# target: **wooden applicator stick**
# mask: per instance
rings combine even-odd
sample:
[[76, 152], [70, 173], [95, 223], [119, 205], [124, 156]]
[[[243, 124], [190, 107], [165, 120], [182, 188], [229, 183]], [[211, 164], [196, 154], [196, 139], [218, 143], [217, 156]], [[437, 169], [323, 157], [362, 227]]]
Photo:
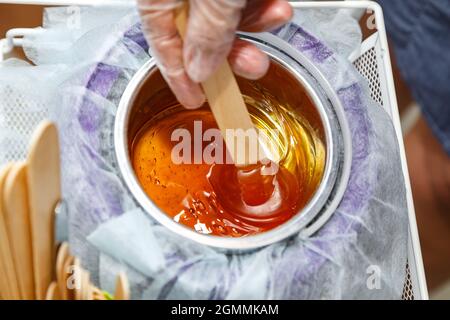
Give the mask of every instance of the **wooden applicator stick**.
[[[243, 97], [228, 61], [224, 61], [217, 71], [208, 79], [201, 84], [215, 119], [221, 132], [230, 154], [235, 165], [239, 166], [243, 166], [254, 163], [259, 159], [258, 154], [260, 146], [259, 141], [256, 150], [257, 154], [251, 154], [252, 150], [249, 141], [252, 134], [258, 139], [257, 132], [253, 124]], [[183, 39], [186, 32], [189, 6], [186, 0], [181, 7], [177, 10], [175, 19], [178, 30]], [[245, 143], [242, 143], [242, 139], [234, 139], [241, 134], [245, 134]]]

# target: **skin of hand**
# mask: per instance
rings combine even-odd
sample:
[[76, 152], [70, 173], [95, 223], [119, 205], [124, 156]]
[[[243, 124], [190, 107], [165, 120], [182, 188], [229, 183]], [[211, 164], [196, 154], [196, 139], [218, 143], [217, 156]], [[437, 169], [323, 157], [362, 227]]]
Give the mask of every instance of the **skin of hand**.
[[253, 45], [245, 41], [236, 39], [236, 31], [255, 32], [260, 32], [272, 30], [284, 24], [291, 19], [293, 12], [288, 2], [284, 0], [189, 0], [190, 7], [187, 31], [184, 42], [179, 35], [175, 23], [175, 9], [181, 5], [181, 0], [137, 0], [144, 34], [163, 76], [180, 103], [190, 109], [198, 108], [206, 101], [200, 83], [209, 78], [227, 58], [235, 74], [250, 79], [257, 79], [265, 75], [269, 67], [269, 58]]

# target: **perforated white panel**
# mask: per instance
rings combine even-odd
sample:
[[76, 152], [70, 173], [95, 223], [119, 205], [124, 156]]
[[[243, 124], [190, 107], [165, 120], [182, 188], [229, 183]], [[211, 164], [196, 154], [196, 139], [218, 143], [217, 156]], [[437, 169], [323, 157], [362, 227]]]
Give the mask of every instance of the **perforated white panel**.
[[404, 286], [403, 290], [402, 299], [405, 300], [414, 300], [414, 292], [411, 274], [410, 268], [408, 263], [407, 265], [406, 268], [406, 277]]
[[[372, 98], [378, 103], [382, 106], [384, 105], [383, 97], [381, 87], [381, 83], [377, 59], [377, 53], [375, 47], [373, 47], [360, 56], [354, 63], [355, 67], [359, 72], [368, 82], [371, 93]], [[402, 297], [403, 300], [414, 300], [414, 295], [413, 286], [410, 268], [408, 264], [406, 266], [406, 274]]]
[[355, 66], [364, 78], [368, 79], [369, 86], [371, 93], [372, 98], [382, 106], [384, 105], [383, 100], [381, 88], [381, 84], [376, 56], [376, 51], [374, 47], [366, 52], [354, 62]]
[[30, 137], [35, 128], [42, 120], [46, 118], [48, 112], [46, 107], [42, 102], [27, 95], [24, 89], [15, 89], [8, 85], [0, 86], [0, 151], [0, 165], [12, 161], [24, 160]]

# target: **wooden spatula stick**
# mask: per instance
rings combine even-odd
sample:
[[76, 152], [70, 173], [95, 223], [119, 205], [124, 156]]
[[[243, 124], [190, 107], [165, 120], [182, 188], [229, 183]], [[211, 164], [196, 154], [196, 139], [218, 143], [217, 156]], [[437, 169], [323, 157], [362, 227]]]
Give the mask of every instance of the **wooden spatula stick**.
[[129, 300], [130, 298], [130, 291], [128, 279], [125, 273], [121, 272], [120, 272], [118, 276], [117, 276], [115, 292], [115, 300]]
[[[202, 86], [213, 114], [227, 146], [229, 154], [236, 165], [242, 166], [259, 161], [258, 154], [254, 154], [255, 149], [249, 146], [250, 139], [241, 140], [246, 142], [242, 144], [233, 137], [244, 134], [248, 136], [257, 132], [252, 122], [251, 118], [235, 77], [228, 62], [224, 61], [218, 69], [209, 79], [202, 83]], [[182, 5], [176, 12], [175, 22], [181, 37], [184, 38], [186, 32], [189, 6], [187, 1], [184, 1]], [[257, 152], [259, 151], [259, 143], [257, 140], [258, 145]]]
[[4, 206], [4, 211], [8, 235], [13, 251], [13, 258], [19, 287], [22, 299], [33, 300], [35, 296], [32, 250], [31, 233], [29, 214], [26, 165], [25, 163], [15, 163], [12, 167], [8, 176], [5, 182], [3, 194]]
[[31, 142], [27, 162], [27, 174], [31, 231], [33, 247], [33, 262], [36, 297], [39, 300], [44, 299], [48, 288], [54, 277], [55, 256], [54, 211], [56, 205], [61, 198], [60, 175], [59, 143], [56, 126], [50, 122], [43, 121], [39, 126], [35, 133]]
[[8, 231], [6, 219], [4, 212], [4, 208], [3, 190], [5, 181], [13, 165], [9, 164], [0, 169], [0, 273], [0, 289], [2, 294], [2, 298], [7, 299], [20, 299], [20, 293], [17, 280], [16, 270], [14, 264], [14, 260], [13, 249], [11, 245], [11, 242], [8, 236]]

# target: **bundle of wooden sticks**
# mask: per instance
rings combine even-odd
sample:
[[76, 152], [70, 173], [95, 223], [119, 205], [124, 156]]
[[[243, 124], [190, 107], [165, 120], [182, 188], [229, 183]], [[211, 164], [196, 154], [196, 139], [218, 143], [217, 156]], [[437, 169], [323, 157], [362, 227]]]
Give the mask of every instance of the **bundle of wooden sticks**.
[[130, 297], [128, 281], [125, 273], [120, 273], [117, 277], [115, 292], [114, 296], [112, 296], [108, 293], [101, 290], [93, 285], [90, 281], [89, 272], [85, 270], [81, 267], [79, 259], [70, 255], [69, 251], [69, 247], [67, 243], [62, 243], [59, 248], [56, 261], [56, 280], [52, 282], [48, 288], [45, 299], [49, 300], [129, 300]]
[[[39, 299], [107, 299], [108, 295], [93, 286], [89, 280], [89, 273], [81, 268], [79, 260], [69, 255], [69, 248], [67, 244], [61, 244], [56, 258], [57, 245], [55, 241], [55, 209], [61, 199], [59, 146], [57, 128], [52, 122], [45, 121], [39, 125], [32, 139], [26, 160], [5, 165], [0, 172], [0, 299]], [[127, 280], [124, 274], [119, 274], [117, 283], [116, 294], [116, 299], [129, 299], [129, 293]]]

